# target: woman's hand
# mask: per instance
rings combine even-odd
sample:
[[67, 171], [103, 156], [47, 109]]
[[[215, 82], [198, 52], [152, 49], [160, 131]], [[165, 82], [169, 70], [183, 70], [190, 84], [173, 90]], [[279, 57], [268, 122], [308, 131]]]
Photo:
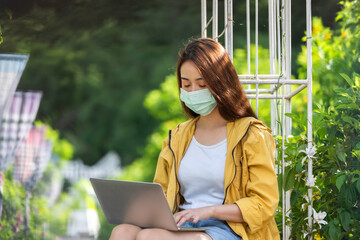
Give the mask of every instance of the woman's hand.
[[186, 210], [173, 214], [178, 227], [179, 227], [184, 223], [188, 221], [193, 221], [191, 222], [197, 223], [199, 220], [204, 219], [214, 218], [225, 221], [238, 222], [244, 222], [241, 210], [236, 204], [228, 204], [224, 205], [218, 205], [212, 206], [193, 209]]
[[213, 213], [213, 207], [209, 206], [211, 207], [205, 207], [193, 209], [185, 210], [175, 213], [174, 216], [176, 222], [178, 227], [179, 227], [186, 222], [193, 221], [191, 222], [197, 223], [199, 220], [204, 219], [208, 219], [212, 217]]

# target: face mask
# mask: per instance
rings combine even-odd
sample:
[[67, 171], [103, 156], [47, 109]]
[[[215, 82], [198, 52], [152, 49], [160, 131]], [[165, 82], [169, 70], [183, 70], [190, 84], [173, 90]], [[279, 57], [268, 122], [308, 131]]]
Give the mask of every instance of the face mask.
[[188, 92], [180, 88], [180, 99], [184, 102], [186, 106], [196, 113], [205, 116], [212, 112], [213, 110], [216, 106], [216, 102], [210, 91], [208, 89], [204, 89], [190, 92]]

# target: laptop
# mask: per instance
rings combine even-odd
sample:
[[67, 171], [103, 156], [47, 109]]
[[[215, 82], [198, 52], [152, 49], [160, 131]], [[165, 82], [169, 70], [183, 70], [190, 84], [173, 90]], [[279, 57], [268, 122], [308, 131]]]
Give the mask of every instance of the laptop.
[[116, 180], [112, 180], [93, 178], [89, 178], [104, 214], [108, 222], [112, 224], [130, 224], [138, 226], [142, 228], [160, 228], [172, 231], [204, 231], [207, 229], [193, 228], [178, 228], [172, 213], [170, 209], [164, 193], [160, 184], [154, 183], [139, 182]]

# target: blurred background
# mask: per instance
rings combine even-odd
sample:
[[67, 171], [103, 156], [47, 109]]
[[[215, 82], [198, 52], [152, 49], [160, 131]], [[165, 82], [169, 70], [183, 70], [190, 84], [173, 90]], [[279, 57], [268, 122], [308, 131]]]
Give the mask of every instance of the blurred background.
[[[42, 178], [32, 191], [29, 230], [25, 236], [22, 230], [23, 226], [25, 190], [12, 179], [11, 170], [5, 171], [4, 208], [1, 222], [0, 239], [108, 239], [113, 225], [106, 223], [87, 178], [93, 176], [142, 181], [152, 181], [158, 155], [167, 131], [185, 118], [180, 107], [175, 75], [178, 52], [190, 39], [200, 37], [200, 1], [188, 0], [37, 0], [2, 0], [0, 7], [1, 40], [0, 53], [31, 54], [16, 90], [28, 91], [33, 90], [42, 91], [42, 98], [35, 122], [36, 126], [47, 126], [46, 138], [53, 142], [53, 153]], [[355, 30], [350, 27], [348, 33], [337, 16], [346, 7], [337, 0], [319, 0], [312, 3], [313, 33], [320, 43], [328, 41], [328, 48], [340, 43], [342, 34], [350, 34]], [[324, 63], [337, 55], [322, 55], [314, 47], [314, 64], [317, 68], [314, 74], [314, 92], [322, 91], [322, 96], [313, 100], [325, 106], [331, 105], [333, 91], [324, 81], [340, 86], [346, 81], [333, 74], [341, 71], [350, 75], [359, 64], [343, 69], [342, 57], [330, 67]], [[292, 0], [292, 74], [296, 77], [306, 74], [305, 42], [305, 2], [301, 0]], [[246, 71], [245, 1], [234, 1], [234, 63], [239, 74]], [[260, 56], [264, 69], [268, 70], [268, 45], [267, 0], [259, 0], [260, 45]], [[294, 107], [300, 112], [307, 110], [302, 97], [294, 102]], [[259, 118], [269, 123], [267, 106], [263, 105], [259, 112]], [[225, 1], [220, 0], [219, 5], [221, 10]], [[320, 78], [325, 71], [329, 78]], [[219, 32], [224, 28], [220, 21]], [[224, 17], [219, 10], [219, 20]], [[210, 3], [208, 15], [212, 15]], [[306, 115], [299, 114], [299, 120]], [[298, 128], [298, 134], [304, 129]]]

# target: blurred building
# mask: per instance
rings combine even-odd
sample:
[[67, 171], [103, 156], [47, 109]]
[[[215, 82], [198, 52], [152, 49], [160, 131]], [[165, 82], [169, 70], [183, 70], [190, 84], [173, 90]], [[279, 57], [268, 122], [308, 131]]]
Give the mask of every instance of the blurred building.
[[[119, 174], [121, 170], [120, 163], [120, 157], [114, 152], [110, 152], [100, 159], [98, 163], [90, 167], [86, 165], [80, 160], [71, 161], [62, 169], [62, 178], [68, 180], [71, 184], [75, 184], [81, 179], [87, 182], [89, 178], [107, 178]], [[68, 219], [67, 231], [66, 236], [59, 239], [63, 240], [93, 240], [97, 238], [100, 227], [99, 217], [96, 210], [87, 207], [85, 198], [80, 197], [80, 209], [72, 210]], [[85, 196], [92, 196], [95, 201], [96, 197], [91, 188], [91, 192], [86, 191]], [[80, 194], [74, 190], [74, 194]]]
[[82, 160], [77, 160], [68, 162], [68, 164], [63, 168], [62, 173], [63, 178], [68, 179], [72, 184], [83, 178], [88, 179], [91, 177], [94, 178], [105, 178], [119, 173], [120, 169], [120, 163], [121, 161], [119, 155], [116, 153], [111, 151], [102, 158], [96, 164], [92, 166], [88, 166], [84, 164]]
[[72, 211], [68, 220], [67, 233], [67, 237], [61, 239], [63, 240], [93, 240], [97, 238], [100, 227], [98, 215], [95, 209], [85, 209], [83, 210], [74, 210]]

